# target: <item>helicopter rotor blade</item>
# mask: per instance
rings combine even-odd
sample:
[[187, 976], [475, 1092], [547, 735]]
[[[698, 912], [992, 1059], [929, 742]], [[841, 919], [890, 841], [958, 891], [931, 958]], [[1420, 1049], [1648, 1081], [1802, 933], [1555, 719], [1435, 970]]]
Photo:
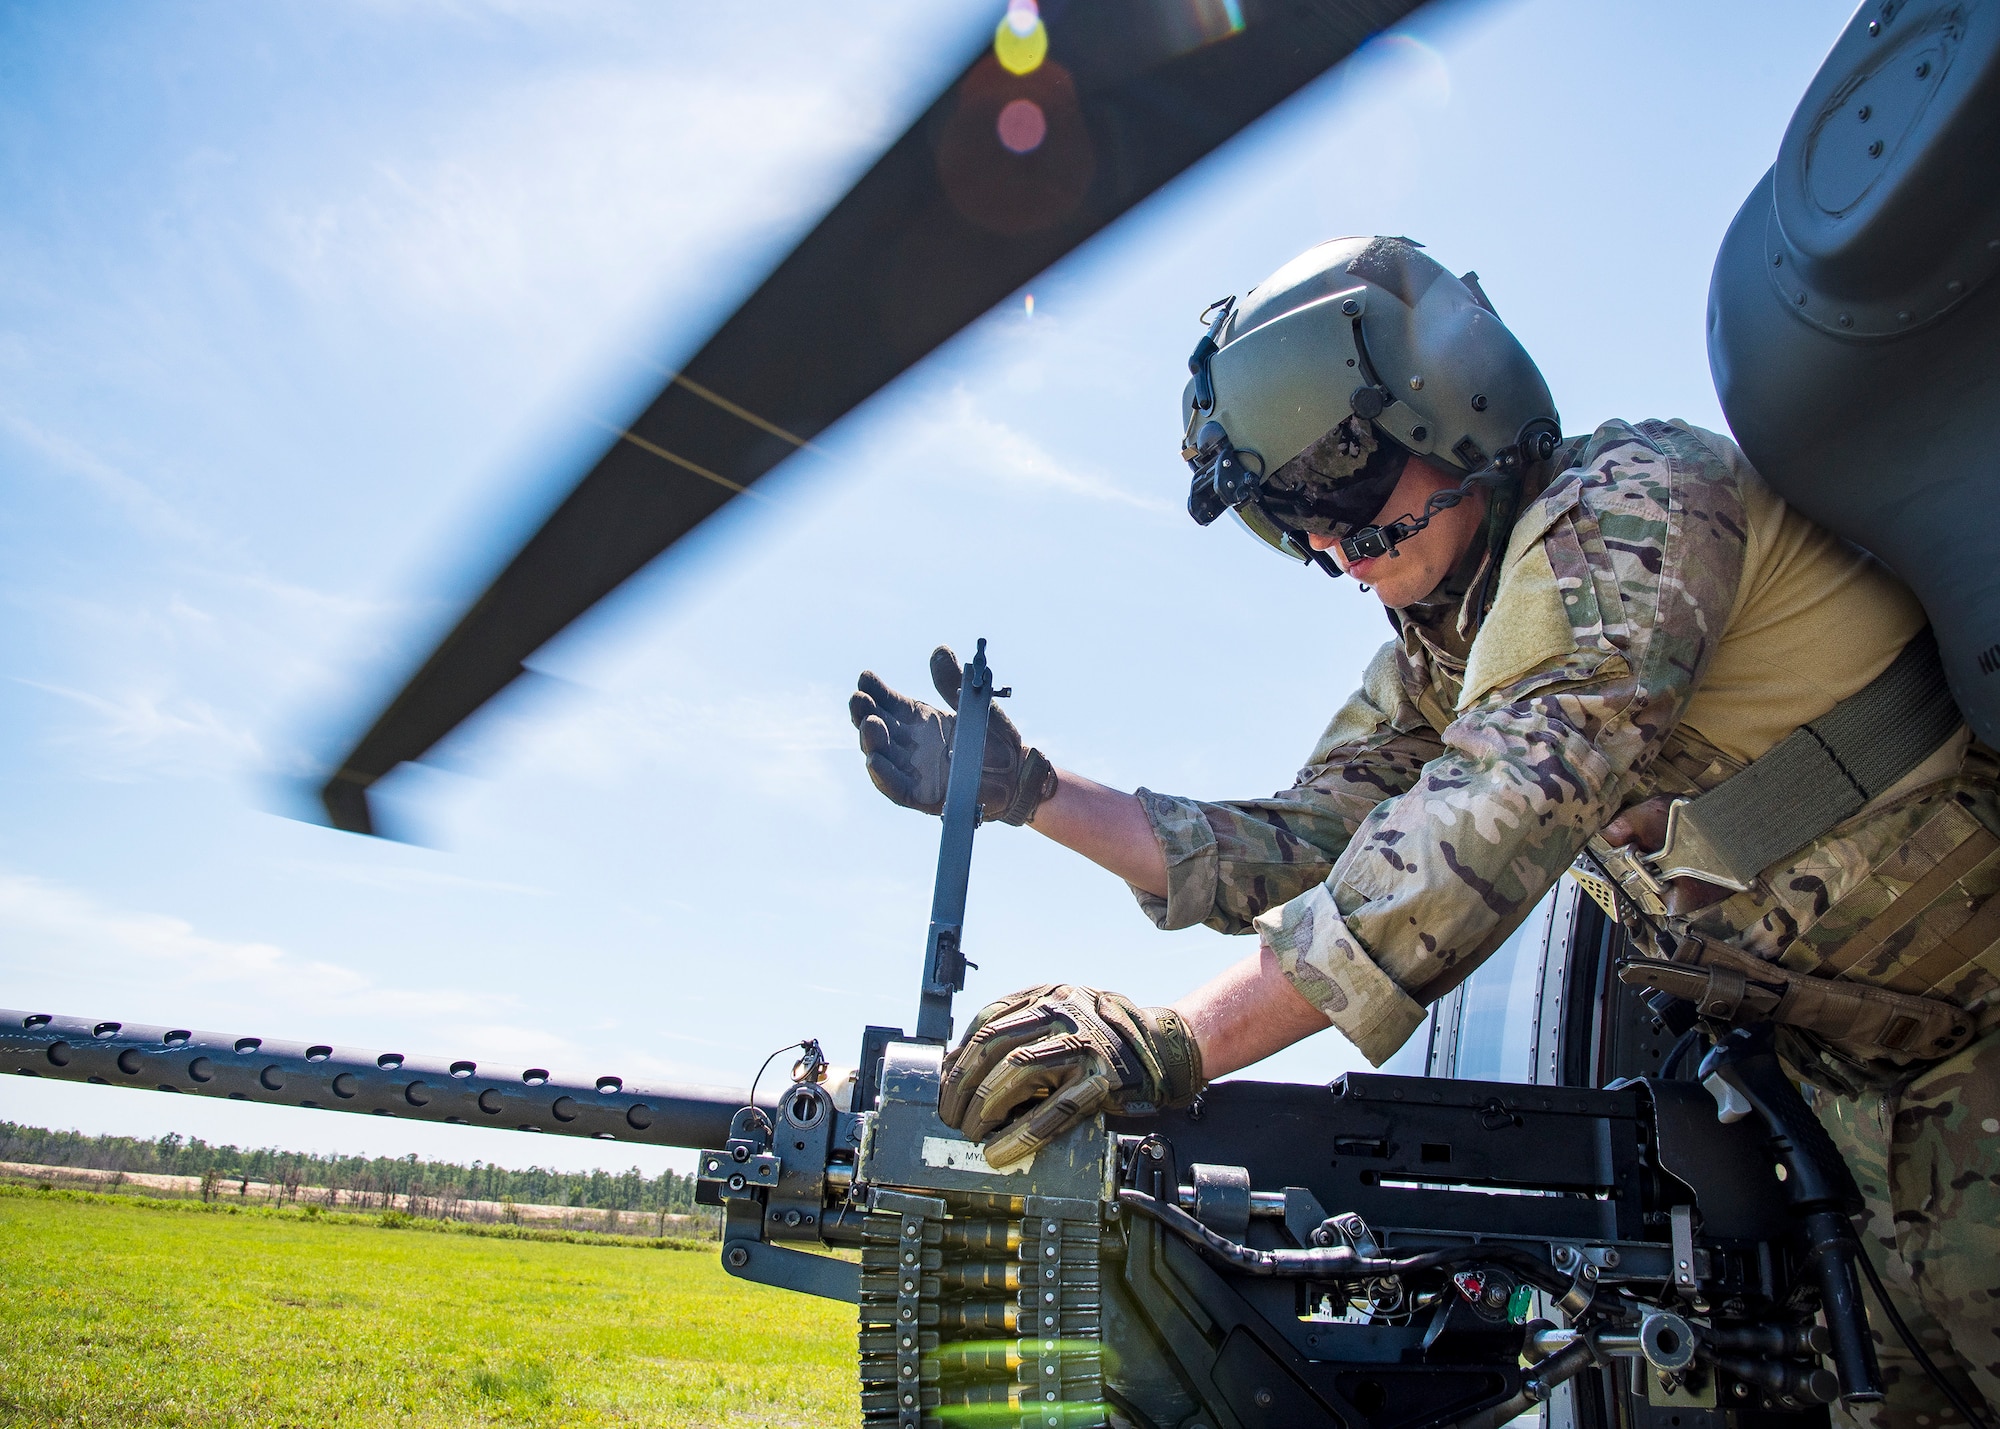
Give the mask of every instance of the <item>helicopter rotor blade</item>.
[[347, 753], [319, 793], [331, 824], [351, 832], [375, 832], [368, 790], [400, 763], [417, 759], [525, 672], [525, 660], [564, 628], [759, 478], [1037, 274], [1421, 4], [1421, 0], [1044, 0], [1046, 55], [1026, 71], [1037, 37], [1022, 33], [1002, 65], [1003, 35], [964, 71], [623, 430]]

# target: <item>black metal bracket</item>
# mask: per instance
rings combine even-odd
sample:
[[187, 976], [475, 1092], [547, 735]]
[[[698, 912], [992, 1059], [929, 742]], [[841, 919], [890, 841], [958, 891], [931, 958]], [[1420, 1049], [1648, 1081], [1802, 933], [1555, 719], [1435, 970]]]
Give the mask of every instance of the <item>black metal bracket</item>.
[[723, 1249], [724, 1268], [733, 1276], [782, 1289], [853, 1303], [860, 1302], [860, 1266], [854, 1262], [804, 1252], [747, 1237], [728, 1240]]

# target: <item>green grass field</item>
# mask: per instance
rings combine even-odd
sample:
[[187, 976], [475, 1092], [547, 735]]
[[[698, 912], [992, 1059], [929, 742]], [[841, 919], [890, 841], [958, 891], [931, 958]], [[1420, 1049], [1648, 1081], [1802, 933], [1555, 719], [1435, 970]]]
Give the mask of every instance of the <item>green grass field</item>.
[[714, 1252], [499, 1239], [285, 1214], [236, 1214], [131, 1198], [0, 1188], [0, 1426], [342, 1426], [851, 1425], [858, 1422], [853, 1307], [744, 1284], [724, 1274]]

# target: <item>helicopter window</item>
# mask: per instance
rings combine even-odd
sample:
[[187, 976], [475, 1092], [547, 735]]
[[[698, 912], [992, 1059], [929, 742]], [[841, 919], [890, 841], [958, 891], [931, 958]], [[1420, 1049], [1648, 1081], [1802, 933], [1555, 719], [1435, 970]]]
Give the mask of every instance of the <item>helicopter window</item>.
[[1558, 896], [1553, 890], [1530, 913], [1517, 930], [1467, 980], [1460, 995], [1439, 1009], [1441, 1017], [1456, 1017], [1452, 1066], [1432, 1068], [1459, 1078], [1526, 1083], [1534, 1081], [1545, 951], [1548, 947]]

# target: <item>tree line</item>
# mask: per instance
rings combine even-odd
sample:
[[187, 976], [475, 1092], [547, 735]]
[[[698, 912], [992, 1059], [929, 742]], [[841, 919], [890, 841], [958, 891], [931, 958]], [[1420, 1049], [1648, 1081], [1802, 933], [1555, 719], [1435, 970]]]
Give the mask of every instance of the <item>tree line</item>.
[[51, 1130], [0, 1120], [0, 1161], [134, 1173], [199, 1177], [206, 1188], [253, 1180], [281, 1186], [294, 1193], [301, 1185], [385, 1196], [406, 1196], [447, 1202], [478, 1200], [673, 1214], [693, 1213], [695, 1177], [668, 1170], [650, 1178], [636, 1165], [623, 1172], [568, 1172], [540, 1167], [512, 1169], [475, 1160], [471, 1165], [422, 1159], [413, 1153], [400, 1158], [327, 1155], [231, 1145], [212, 1146], [199, 1138], [170, 1133], [155, 1140]]

